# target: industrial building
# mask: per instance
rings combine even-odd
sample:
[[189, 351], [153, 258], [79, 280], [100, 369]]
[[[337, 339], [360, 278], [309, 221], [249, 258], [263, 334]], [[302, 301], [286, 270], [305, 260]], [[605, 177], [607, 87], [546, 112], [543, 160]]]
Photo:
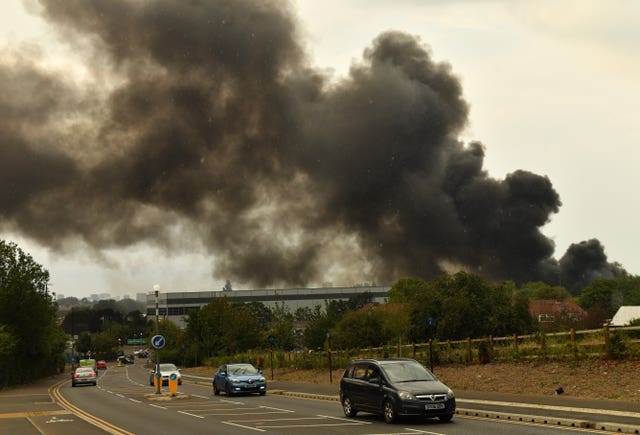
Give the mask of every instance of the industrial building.
[[[195, 308], [199, 309], [217, 298], [227, 297], [229, 301], [242, 303], [259, 302], [270, 308], [283, 303], [293, 313], [299, 308], [308, 307], [312, 309], [317, 305], [324, 308], [325, 301], [340, 300], [347, 300], [355, 296], [369, 292], [373, 302], [383, 303], [391, 286], [358, 286], [352, 287], [300, 288], [218, 291], [190, 292], [175, 292], [159, 293], [158, 298], [159, 317], [169, 320], [184, 329], [188, 311]], [[147, 294], [147, 316], [155, 316], [156, 300], [155, 294], [152, 292]]]

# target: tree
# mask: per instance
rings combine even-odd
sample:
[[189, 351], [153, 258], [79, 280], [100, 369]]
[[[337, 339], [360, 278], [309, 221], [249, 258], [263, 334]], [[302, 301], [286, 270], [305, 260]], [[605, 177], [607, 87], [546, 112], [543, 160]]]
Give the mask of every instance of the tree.
[[523, 285], [520, 290], [522, 293], [526, 294], [529, 300], [563, 300], [571, 297], [571, 293], [565, 288], [561, 286], [551, 286], [545, 283], [537, 281], [539, 282], [529, 282]]
[[0, 374], [0, 386], [27, 382], [52, 373], [59, 368], [59, 358], [65, 348], [65, 336], [57, 322], [56, 307], [47, 291], [49, 273], [15, 244], [0, 241], [0, 319], [5, 345], [14, 349], [11, 358], [2, 362]]

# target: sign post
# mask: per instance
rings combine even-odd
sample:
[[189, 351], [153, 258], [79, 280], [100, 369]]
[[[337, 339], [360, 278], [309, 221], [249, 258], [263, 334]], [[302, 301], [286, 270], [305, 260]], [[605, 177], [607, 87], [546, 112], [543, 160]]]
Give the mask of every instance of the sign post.
[[268, 338], [268, 340], [270, 344], [270, 356], [271, 376], [271, 380], [275, 379], [274, 378], [273, 356], [273, 346], [275, 341], [275, 337], [272, 335], [271, 334]]
[[331, 340], [331, 336], [330, 332], [327, 332], [326, 335], [328, 343], [328, 358], [329, 372], [329, 376], [330, 384], [332, 384], [332, 359]]
[[427, 320], [427, 331], [429, 339], [429, 351], [430, 369], [432, 373], [433, 371], [433, 343], [435, 324], [435, 319], [432, 317], [428, 317]]
[[165, 346], [166, 342], [165, 338], [159, 334], [152, 337], [151, 342], [152, 346], [156, 349], [156, 364], [154, 376], [154, 385], [156, 394], [160, 394], [161, 386], [162, 383], [160, 370], [159, 367], [160, 363], [159, 362], [159, 350]]

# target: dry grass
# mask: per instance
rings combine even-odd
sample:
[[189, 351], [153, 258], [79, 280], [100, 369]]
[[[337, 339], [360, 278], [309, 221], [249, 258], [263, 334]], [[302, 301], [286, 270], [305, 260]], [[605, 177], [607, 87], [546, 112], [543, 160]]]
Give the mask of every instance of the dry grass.
[[[640, 361], [619, 361], [588, 360], [576, 362], [501, 363], [435, 366], [434, 371], [438, 377], [455, 391], [485, 391], [532, 395], [554, 395], [556, 388], [562, 387], [566, 396], [575, 397], [640, 402]], [[274, 373], [277, 380], [329, 384], [328, 371], [308, 370], [276, 369]], [[212, 375], [216, 369], [209, 367], [199, 367], [189, 371], [196, 371], [205, 375]], [[337, 384], [341, 378], [343, 369], [338, 369], [333, 372], [333, 383]]]

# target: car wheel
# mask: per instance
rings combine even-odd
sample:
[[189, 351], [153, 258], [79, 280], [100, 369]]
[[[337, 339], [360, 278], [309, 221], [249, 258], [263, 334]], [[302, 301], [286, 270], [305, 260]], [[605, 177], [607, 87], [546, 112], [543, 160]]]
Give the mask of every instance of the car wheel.
[[386, 400], [384, 403], [383, 408], [383, 412], [384, 418], [386, 423], [394, 423], [396, 420], [396, 414], [395, 409], [393, 404], [390, 400]]
[[97, 386], [97, 382], [95, 382], [94, 381], [93, 386]]
[[181, 379], [179, 380], [178, 381], [178, 385], [182, 385], [182, 383]]
[[442, 415], [438, 416], [439, 420], [443, 422], [447, 422], [451, 421], [454, 415], [455, 414], [445, 414], [447, 415]]
[[220, 392], [217, 388], [214, 382], [213, 387], [213, 392], [215, 396], [216, 394], [216, 396], [220, 394]]
[[350, 398], [346, 396], [344, 396], [342, 400], [342, 406], [345, 416], [350, 417], [355, 417], [358, 411], [354, 408]]
[[74, 383], [72, 383], [72, 387], [76, 387], [76, 384]]
[[154, 386], [154, 379], [152, 378], [150, 378], [150, 386]]
[[225, 386], [225, 391], [227, 395], [228, 396], [232, 396], [232, 392], [230, 387], [227, 383]]
[[261, 391], [259, 394], [262, 396], [264, 396], [266, 393], [266, 391]]

